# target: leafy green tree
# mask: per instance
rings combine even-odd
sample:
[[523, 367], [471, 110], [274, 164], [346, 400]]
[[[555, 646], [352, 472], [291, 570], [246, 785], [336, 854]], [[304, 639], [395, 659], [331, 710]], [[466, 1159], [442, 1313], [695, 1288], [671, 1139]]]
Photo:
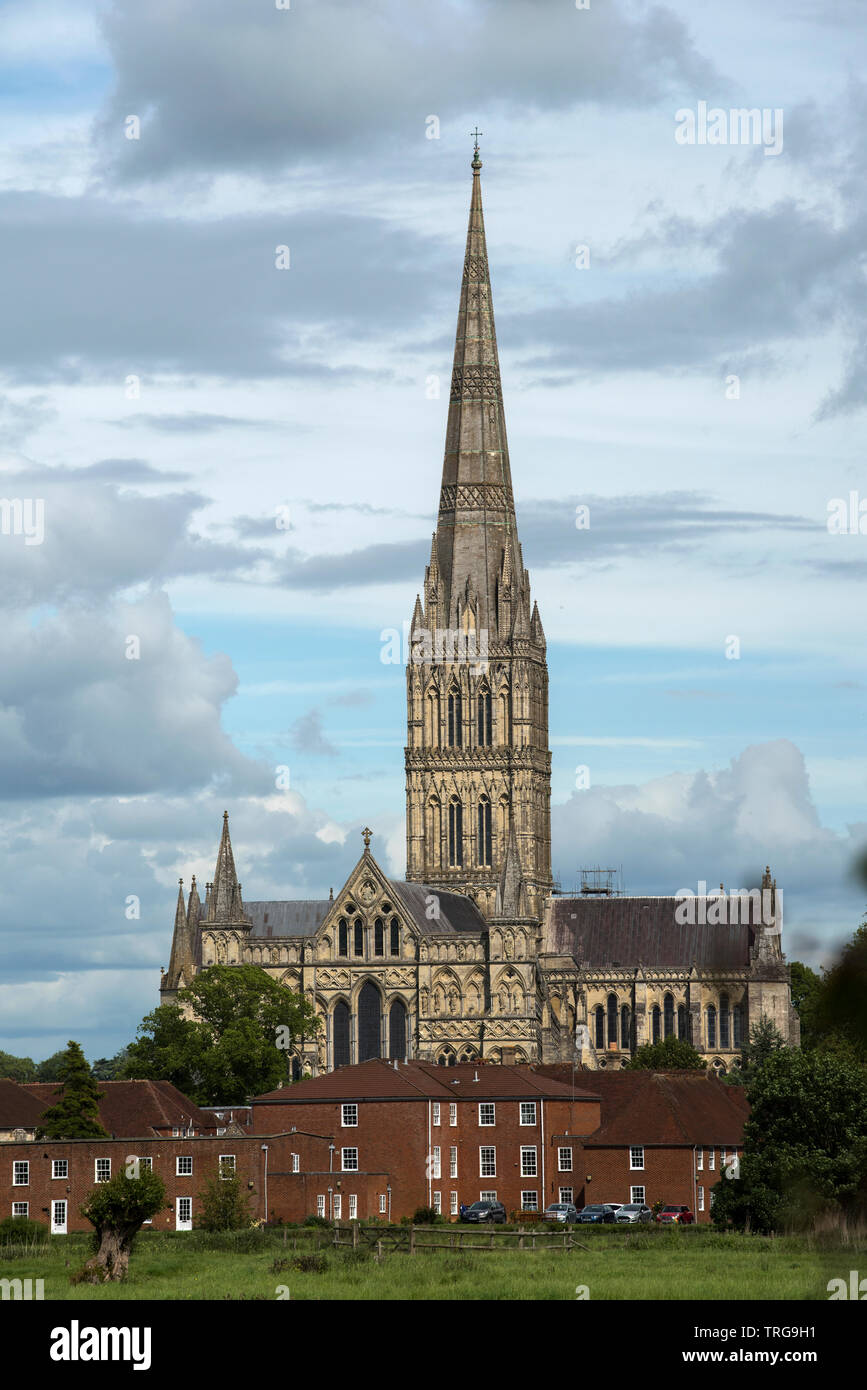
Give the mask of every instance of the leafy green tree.
[[819, 1052], [806, 1053], [788, 1048], [774, 1048], [753, 1073], [747, 1090], [752, 1112], [744, 1130], [744, 1153], [738, 1177], [723, 1178], [714, 1189], [713, 1217], [718, 1224], [765, 1231], [804, 1227], [823, 1211], [837, 1211], [853, 1217], [867, 1214], [867, 1070], [849, 1061]]
[[840, 959], [825, 975], [818, 993], [815, 1009], [815, 1021], [816, 1045], [834, 1050], [844, 1050], [867, 1063], [867, 960], [867, 918], [855, 931], [851, 941], [844, 949]]
[[61, 1080], [60, 1075], [67, 1053], [62, 1050], [55, 1053], [36, 1065], [36, 1075], [35, 1080], [39, 1082], [47, 1082]]
[[644, 1045], [636, 1049], [632, 1059], [626, 1069], [663, 1071], [664, 1070], [705, 1070], [706, 1062], [689, 1042], [672, 1035], [659, 1042]]
[[196, 1017], [187, 1019], [178, 1005], [162, 1005], [143, 1020], [124, 1067], [125, 1076], [170, 1080], [199, 1104], [243, 1103], [247, 1097], [272, 1089], [286, 1078], [288, 1053], [301, 1038], [315, 1034], [320, 1025], [313, 1008], [302, 996], [289, 991], [255, 965], [230, 966], [215, 965], [200, 973], [189, 988], [179, 991], [178, 999], [192, 1008]]
[[199, 1194], [201, 1213], [198, 1223], [201, 1228], [208, 1231], [236, 1230], [250, 1227], [252, 1220], [248, 1195], [242, 1190], [240, 1177], [236, 1174], [227, 1177], [217, 1173], [207, 1181]]
[[128, 1056], [128, 1048], [124, 1047], [113, 1058], [102, 1058], [94, 1061], [91, 1067], [92, 1074], [97, 1081], [104, 1081], [122, 1079], [122, 1072]]
[[732, 1069], [723, 1079], [730, 1085], [748, 1085], [770, 1056], [789, 1045], [770, 1017], [763, 1014], [750, 1030], [748, 1037], [741, 1047], [741, 1065]]
[[130, 1255], [135, 1238], [145, 1220], [152, 1218], [166, 1203], [166, 1190], [162, 1179], [150, 1169], [142, 1168], [133, 1175], [121, 1168], [108, 1182], [98, 1184], [80, 1209], [82, 1214], [94, 1227], [95, 1254], [72, 1280], [96, 1283], [123, 1280], [127, 1275]]
[[809, 967], [798, 961], [793, 961], [790, 966], [792, 1003], [799, 1015], [801, 1030], [801, 1047], [807, 1051], [814, 1045], [816, 1037], [816, 1012], [822, 987], [822, 977]]
[[0, 1050], [0, 1078], [7, 1078], [22, 1083], [36, 1081], [36, 1065], [30, 1057], [22, 1058]]
[[54, 1093], [60, 1099], [42, 1114], [36, 1134], [36, 1139], [80, 1139], [109, 1137], [99, 1118], [99, 1101], [101, 1093], [78, 1042], [70, 1041], [58, 1070], [58, 1078], [62, 1084]]

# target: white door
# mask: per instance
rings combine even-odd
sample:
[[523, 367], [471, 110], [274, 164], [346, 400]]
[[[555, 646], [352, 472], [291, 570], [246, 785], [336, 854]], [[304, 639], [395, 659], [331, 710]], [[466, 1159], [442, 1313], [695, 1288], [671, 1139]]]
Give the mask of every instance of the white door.
[[192, 1230], [192, 1201], [191, 1197], [178, 1197], [176, 1200], [176, 1230], [183, 1231]]
[[52, 1234], [67, 1234], [67, 1204], [66, 1200], [54, 1200], [52, 1203], [52, 1213], [51, 1230]]

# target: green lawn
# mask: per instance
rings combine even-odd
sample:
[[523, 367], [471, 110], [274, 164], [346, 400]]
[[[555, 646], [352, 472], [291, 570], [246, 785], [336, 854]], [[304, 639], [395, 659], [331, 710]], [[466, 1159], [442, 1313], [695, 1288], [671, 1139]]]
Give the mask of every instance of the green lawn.
[[[749, 1299], [826, 1300], [828, 1279], [847, 1276], [851, 1268], [867, 1269], [867, 1240], [823, 1242], [801, 1237], [765, 1238], [699, 1231], [581, 1231], [580, 1236], [588, 1251], [484, 1252], [419, 1251], [414, 1255], [391, 1253], [378, 1260], [368, 1252], [332, 1249], [328, 1231], [245, 1232], [237, 1236], [155, 1233], [142, 1236], [132, 1256], [129, 1282], [118, 1286], [69, 1285], [69, 1274], [81, 1266], [89, 1252], [87, 1236], [54, 1237], [46, 1246], [18, 1252], [0, 1248], [0, 1278], [43, 1278], [45, 1299], [83, 1300], [276, 1299], [281, 1285], [293, 1300], [487, 1300], [575, 1300], [577, 1286], [586, 1286], [591, 1300], [644, 1300]], [[324, 1270], [303, 1273], [291, 1266], [300, 1255], [316, 1253], [318, 1244]], [[448, 1238], [449, 1227], [426, 1233], [430, 1239]]]

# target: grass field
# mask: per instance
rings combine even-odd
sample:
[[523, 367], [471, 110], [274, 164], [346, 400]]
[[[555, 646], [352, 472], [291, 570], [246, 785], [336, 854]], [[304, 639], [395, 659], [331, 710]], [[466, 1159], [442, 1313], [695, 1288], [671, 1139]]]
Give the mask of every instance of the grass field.
[[[705, 1230], [664, 1231], [584, 1230], [580, 1238], [589, 1251], [462, 1252], [419, 1250], [416, 1254], [392, 1253], [378, 1259], [367, 1251], [333, 1250], [328, 1231], [290, 1230], [215, 1236], [204, 1233], [150, 1233], [141, 1237], [132, 1257], [128, 1282], [104, 1287], [69, 1284], [69, 1277], [90, 1254], [86, 1235], [55, 1237], [46, 1244], [25, 1250], [0, 1247], [0, 1278], [42, 1278], [45, 1300], [222, 1300], [290, 1298], [294, 1300], [575, 1300], [577, 1286], [585, 1286], [590, 1300], [828, 1300], [827, 1282], [860, 1267], [867, 1275], [867, 1239], [744, 1236]], [[323, 1269], [308, 1273], [293, 1267], [295, 1260], [318, 1252]]]

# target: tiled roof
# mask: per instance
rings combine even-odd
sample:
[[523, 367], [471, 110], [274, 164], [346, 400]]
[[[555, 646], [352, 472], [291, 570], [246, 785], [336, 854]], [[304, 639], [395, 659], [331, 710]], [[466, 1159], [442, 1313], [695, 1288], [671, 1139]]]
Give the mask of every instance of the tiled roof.
[[32, 1128], [36, 1126], [44, 1108], [25, 1086], [10, 1079], [0, 1079], [0, 1129]]
[[[696, 1072], [607, 1071], [579, 1072], [581, 1083], [595, 1090], [602, 1097], [602, 1125], [584, 1142], [588, 1145], [667, 1144], [711, 1147], [734, 1146], [742, 1142], [744, 1124], [750, 1113], [743, 1087], [727, 1085], [719, 1079]], [[571, 1075], [571, 1068], [563, 1065], [541, 1065], [536, 1071], [563, 1081]]]
[[[748, 923], [726, 923], [718, 925], [679, 923], [675, 916], [680, 901], [674, 897], [611, 897], [553, 897], [542, 949], [548, 953], [573, 956], [583, 968], [632, 967], [638, 965], [650, 968], [697, 967], [720, 970], [747, 968], [755, 933]], [[696, 899], [696, 918], [700, 917], [699, 904], [717, 901], [712, 899]]]
[[[424, 935], [465, 932], [483, 936], [487, 931], [487, 923], [472, 900], [461, 894], [446, 891], [416, 882], [392, 881], [392, 888], [410, 914], [418, 930]], [[428, 917], [428, 904], [432, 895], [437, 901], [438, 914], [435, 918]]]
[[[461, 1064], [449, 1067], [419, 1062], [400, 1063], [398, 1067], [383, 1058], [347, 1067], [270, 1092], [255, 1099], [253, 1104], [272, 1103], [288, 1104], [327, 1101], [393, 1100], [429, 1098], [443, 1100], [465, 1099], [536, 1099], [542, 1097], [567, 1100], [573, 1097], [571, 1077], [566, 1085], [559, 1079], [538, 1074], [535, 1069], [523, 1066]], [[579, 1100], [595, 1099], [591, 1090], [576, 1089], [573, 1096]]]
[[[98, 1082], [102, 1094], [99, 1105], [100, 1121], [112, 1137], [148, 1137], [158, 1130], [191, 1127], [198, 1132], [214, 1132], [216, 1125], [214, 1116], [200, 1109], [168, 1081], [140, 1080]], [[40, 1102], [38, 1115], [57, 1103], [58, 1082], [29, 1083], [23, 1088]]]
[[245, 903], [245, 909], [253, 924], [251, 934], [252, 938], [266, 938], [292, 936], [311, 936], [316, 932], [333, 903], [327, 900], [258, 901]]

